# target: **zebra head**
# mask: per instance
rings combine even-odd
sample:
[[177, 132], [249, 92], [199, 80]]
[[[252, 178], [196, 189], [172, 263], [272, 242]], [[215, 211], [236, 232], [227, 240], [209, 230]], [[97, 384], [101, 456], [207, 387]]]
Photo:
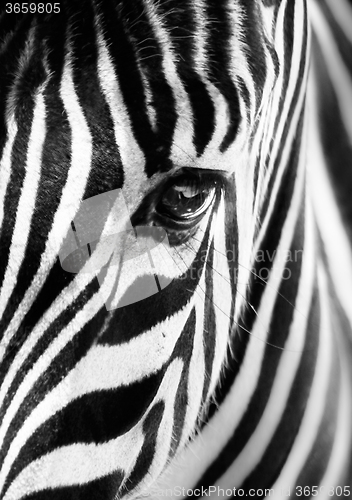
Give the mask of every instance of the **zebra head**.
[[[137, 498], [150, 492], [153, 484], [167, 484], [167, 478], [181, 467], [183, 451], [217, 412], [216, 404], [230, 391], [223, 379], [234, 381], [248, 342], [248, 332], [258, 337], [258, 360], [268, 343], [283, 349], [289, 330], [283, 329], [280, 338], [268, 338], [270, 320], [286, 263], [270, 258], [278, 250], [302, 249], [304, 185], [302, 142], [309, 39], [305, 1], [231, 0], [102, 0], [63, 1], [57, 4], [36, 4], [36, 13], [1, 13], [0, 146], [0, 324], [1, 328], [0, 417], [1, 498], [5, 500], [36, 499], [90, 499]], [[256, 311], [264, 294], [267, 275], [259, 275], [263, 266], [274, 276], [260, 325], [256, 321]], [[264, 264], [255, 258], [260, 250], [270, 248]], [[289, 270], [299, 272], [302, 262], [298, 259]], [[298, 285], [294, 280], [289, 287], [295, 297]], [[256, 354], [252, 354], [253, 374], [257, 368]]]

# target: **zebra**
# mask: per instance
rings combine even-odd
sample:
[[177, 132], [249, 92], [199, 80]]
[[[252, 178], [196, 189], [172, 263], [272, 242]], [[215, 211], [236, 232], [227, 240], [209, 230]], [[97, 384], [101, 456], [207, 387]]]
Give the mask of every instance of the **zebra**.
[[[348, 498], [352, 480], [351, 323], [351, 171], [351, 3], [344, 0], [63, 0], [58, 3], [5, 3], [0, 9], [0, 255], [0, 499], [5, 500], [89, 499], [96, 500], [193, 497], [205, 498], [264, 497]], [[149, 250], [153, 268], [144, 253], [124, 260], [127, 236], [132, 227], [159, 231], [168, 242]], [[107, 236], [119, 233], [122, 237], [98, 269], [88, 268]], [[159, 292], [134, 300], [146, 277], [155, 279]], [[84, 213], [88, 239], [81, 245], [78, 215]]]

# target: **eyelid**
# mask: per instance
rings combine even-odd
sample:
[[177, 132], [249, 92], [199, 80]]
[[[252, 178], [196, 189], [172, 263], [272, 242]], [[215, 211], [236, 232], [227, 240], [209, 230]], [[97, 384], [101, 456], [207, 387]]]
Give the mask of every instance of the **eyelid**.
[[165, 187], [167, 189], [173, 186], [177, 186], [194, 187], [198, 189], [207, 189], [209, 190], [216, 187], [224, 187], [228, 181], [227, 177], [225, 176], [225, 172], [223, 172], [212, 170], [203, 170], [187, 168], [183, 168], [181, 172], [177, 172], [179, 174], [171, 178], [170, 178]]

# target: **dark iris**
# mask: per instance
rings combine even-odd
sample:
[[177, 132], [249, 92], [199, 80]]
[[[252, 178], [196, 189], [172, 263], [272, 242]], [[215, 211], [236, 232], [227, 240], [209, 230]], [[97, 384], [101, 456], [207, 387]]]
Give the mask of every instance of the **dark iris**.
[[163, 196], [158, 208], [161, 213], [170, 217], [181, 220], [189, 220], [198, 217], [203, 214], [210, 205], [213, 200], [215, 192], [215, 187], [207, 188], [187, 183], [178, 185], [176, 184], [169, 188]]

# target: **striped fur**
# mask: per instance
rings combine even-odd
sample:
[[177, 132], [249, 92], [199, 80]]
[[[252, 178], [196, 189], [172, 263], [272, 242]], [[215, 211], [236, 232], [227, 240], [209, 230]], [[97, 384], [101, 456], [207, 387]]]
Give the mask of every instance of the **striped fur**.
[[[60, 14], [28, 15], [0, 14], [0, 249], [0, 499], [5, 500], [89, 499], [98, 500], [156, 498], [168, 490], [168, 497], [178, 497], [178, 488], [243, 488], [244, 492], [272, 487], [278, 499], [299, 486], [322, 486], [320, 498], [330, 498], [329, 488], [351, 486], [352, 416], [351, 332], [352, 316], [348, 300], [352, 295], [351, 220], [351, 159], [352, 127], [349, 106], [352, 102], [350, 8], [346, 0], [163, 0], [62, 0]], [[146, 259], [119, 261], [97, 274], [86, 272], [90, 259], [77, 275], [64, 271], [58, 258], [83, 200], [121, 189], [129, 214], [125, 216], [110, 206], [100, 230], [100, 244], [109, 231], [123, 231], [129, 226], [160, 226], [167, 231], [170, 245], [153, 252], [154, 269], [148, 268]], [[193, 222], [168, 217], [162, 209], [165, 196], [173, 186], [189, 186], [212, 187], [216, 195], [207, 210]], [[171, 281], [160, 293], [124, 307], [115, 307], [139, 289], [146, 274]]]

